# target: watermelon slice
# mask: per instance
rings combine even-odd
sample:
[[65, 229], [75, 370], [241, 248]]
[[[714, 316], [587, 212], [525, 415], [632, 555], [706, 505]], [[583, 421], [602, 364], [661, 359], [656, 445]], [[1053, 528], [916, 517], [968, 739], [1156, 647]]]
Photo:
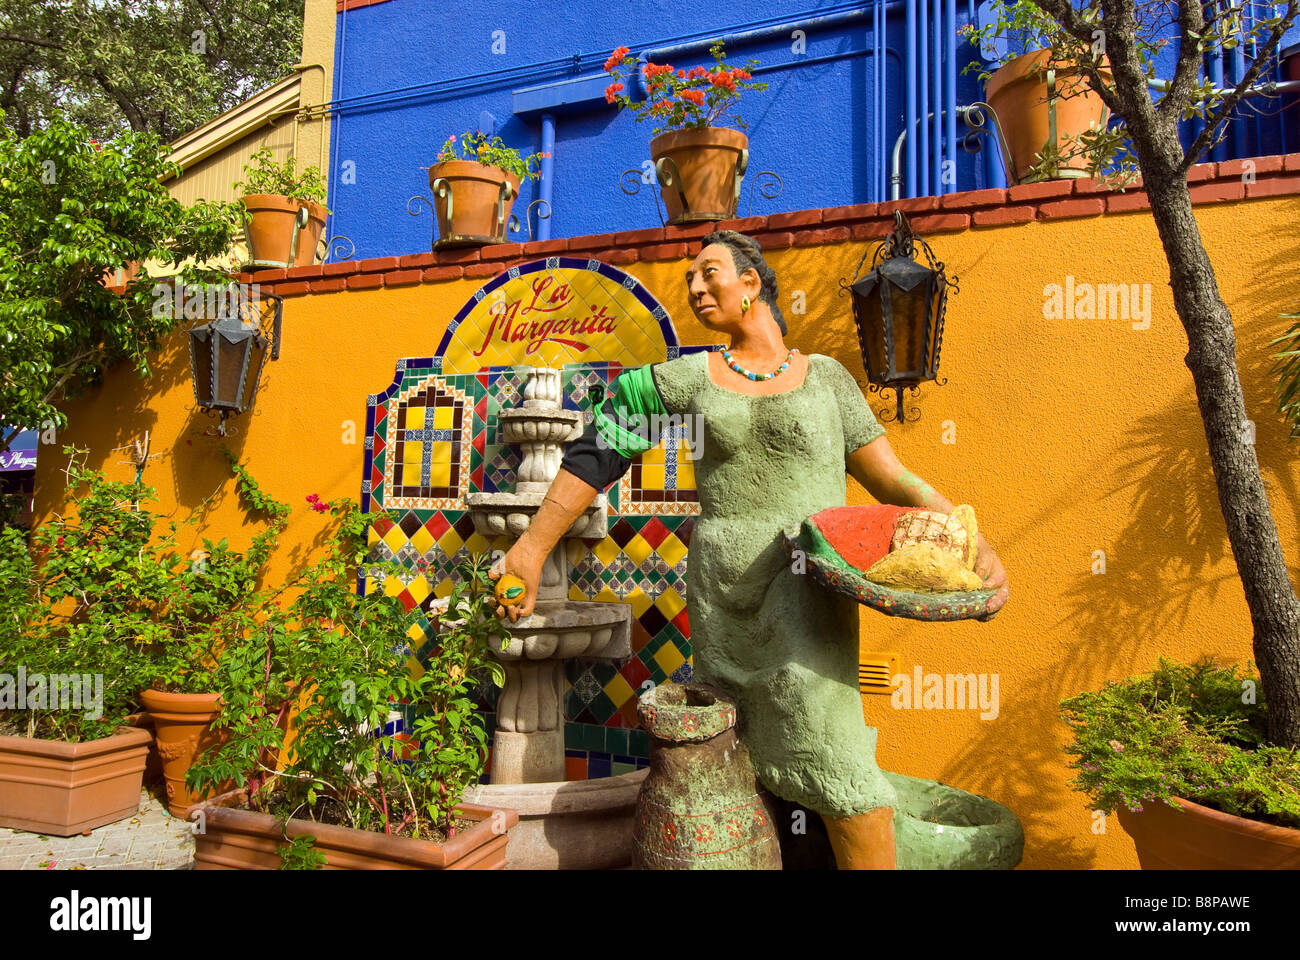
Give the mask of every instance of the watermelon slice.
[[925, 621], [954, 621], [982, 616], [993, 590], [943, 593], [920, 593], [869, 582], [862, 574], [889, 552], [897, 520], [902, 515], [922, 508], [887, 505], [829, 507], [804, 520], [797, 535], [783, 532], [784, 543], [797, 557], [801, 554], [806, 560], [806, 572], [825, 589], [852, 597], [862, 604], [887, 615]]

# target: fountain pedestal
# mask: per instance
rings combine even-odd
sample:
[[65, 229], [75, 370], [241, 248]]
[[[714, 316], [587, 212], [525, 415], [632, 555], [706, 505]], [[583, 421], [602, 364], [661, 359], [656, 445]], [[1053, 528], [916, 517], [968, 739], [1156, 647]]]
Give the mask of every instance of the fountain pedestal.
[[[603, 539], [607, 533], [607, 499], [602, 492], [573, 523], [543, 563], [533, 614], [506, 625], [509, 639], [491, 647], [505, 669], [506, 679], [498, 700], [490, 785], [473, 788], [465, 793], [466, 801], [495, 803], [518, 810], [521, 823], [510, 832], [508, 869], [602, 868], [627, 865], [631, 857], [633, 804], [645, 770], [595, 781], [564, 782], [564, 661], [577, 657], [619, 659], [631, 655], [631, 607], [627, 604], [569, 600], [567, 539]], [[559, 369], [535, 368], [524, 390], [523, 406], [501, 411], [499, 423], [506, 442], [518, 444], [523, 452], [515, 492], [471, 493], [465, 499], [477, 532], [490, 538], [506, 535], [518, 538], [528, 529], [559, 469], [564, 445], [582, 435], [582, 414], [562, 408]]]

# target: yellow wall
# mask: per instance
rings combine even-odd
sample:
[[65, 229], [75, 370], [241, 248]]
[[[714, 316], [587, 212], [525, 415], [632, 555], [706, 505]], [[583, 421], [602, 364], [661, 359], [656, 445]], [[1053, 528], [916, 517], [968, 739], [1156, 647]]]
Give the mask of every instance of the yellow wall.
[[[948, 385], [923, 387], [918, 422], [886, 425], [888, 440], [904, 463], [956, 503], [970, 503], [1010, 574], [1010, 603], [991, 623], [923, 624], [862, 612], [862, 650], [898, 650], [902, 672], [997, 673], [1001, 714], [983, 722], [976, 711], [893, 710], [886, 696], [864, 697], [868, 722], [879, 727], [881, 766], [985, 794], [1013, 808], [1026, 827], [1025, 867], [1137, 867], [1132, 844], [1112, 817], [1098, 836], [1081, 796], [1068, 790], [1058, 699], [1150, 667], [1160, 653], [1188, 661], [1206, 652], [1249, 658], [1251, 629], [1219, 507], [1186, 356], [1186, 338], [1172, 306], [1162, 254], [1149, 213], [1139, 213], [932, 235], [929, 239], [962, 288], [950, 302], [940, 369]], [[283, 354], [265, 373], [255, 413], [234, 419], [231, 444], [270, 493], [298, 507], [285, 540], [304, 547], [323, 523], [304, 508], [304, 496], [358, 497], [366, 396], [388, 387], [398, 357], [432, 355], [447, 322], [479, 284], [463, 281], [292, 298], [285, 303]], [[1197, 207], [1197, 215], [1236, 327], [1238, 360], [1262, 469], [1288, 565], [1299, 571], [1297, 447], [1275, 413], [1268, 343], [1288, 326], [1276, 315], [1296, 309], [1300, 288], [1293, 269], [1300, 247], [1300, 198], [1280, 198]], [[217, 443], [202, 433], [211, 422], [194, 412], [184, 336], [169, 343], [150, 384], [125, 369], [112, 371], [103, 387], [66, 406], [71, 426], [59, 440], [91, 447], [91, 462], [119, 480], [131, 476], [124, 452], [111, 450], [151, 430], [156, 454], [144, 477], [160, 489], [163, 507], [185, 517], [214, 488], [224, 490], [207, 517], [215, 531], [245, 544]], [[864, 243], [773, 251], [793, 347], [834, 356], [853, 372], [862, 370], [846, 298], [837, 296], [837, 278], [850, 276]], [[1141, 332], [1124, 320], [1043, 320], [1043, 287], [1071, 275], [1079, 282], [1151, 284], [1153, 321]], [[687, 309], [682, 273], [687, 263], [634, 263], [625, 267], [666, 304], [684, 343], [715, 343]], [[59, 456], [39, 458], [37, 517], [48, 516], [60, 491]], [[805, 316], [788, 309], [796, 290], [806, 296]], [[850, 479], [850, 503], [868, 502], [866, 493]], [[1106, 553], [1106, 573], [1091, 572], [1097, 549]], [[1242, 253], [1242, 223], [1258, 241]]]

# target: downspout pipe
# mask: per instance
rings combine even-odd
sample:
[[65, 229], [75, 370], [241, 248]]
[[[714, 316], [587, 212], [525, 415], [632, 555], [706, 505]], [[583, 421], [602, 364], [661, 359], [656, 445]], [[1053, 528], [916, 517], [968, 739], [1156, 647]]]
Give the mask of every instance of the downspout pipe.
[[945, 102], [950, 109], [946, 115], [946, 140], [953, 179], [948, 192], [954, 192], [956, 188], [957, 158], [956, 123], [957, 89], [957, 74], [958, 68], [957, 55], [956, 0], [946, 0], [947, 20], [947, 69], [945, 75]]
[[943, 71], [942, 54], [947, 45], [944, 37], [943, 8], [944, 0], [927, 0], [932, 9], [932, 57], [932, 75], [934, 109], [932, 130], [934, 145], [932, 153], [932, 193], [937, 196], [945, 192], [943, 180], [943, 161], [945, 157], [945, 145], [943, 139], [944, 115], [948, 107], [944, 98], [946, 87]]
[[555, 118], [553, 114], [544, 113], [541, 118], [541, 152], [548, 155], [541, 159], [541, 171], [538, 198], [541, 202], [538, 208], [537, 240], [551, 240], [551, 223], [550, 216], [552, 209], [555, 139]]
[[[916, 61], [916, 8], [917, 0], [906, 0], [905, 55], [904, 61], [905, 81], [905, 107], [906, 115], [904, 135], [917, 116], [917, 96], [914, 65]], [[918, 162], [917, 150], [908, 150], [906, 160], [907, 184], [909, 191], [915, 191], [918, 180]], [[915, 196], [914, 192], [908, 196]]]
[[[927, 18], [928, 10], [928, 0], [918, 0], [917, 16], [918, 37], [917, 41], [918, 65], [919, 115], [923, 120], [929, 116], [932, 109], [930, 91]], [[919, 174], [920, 196], [931, 196], [930, 173], [931, 158], [929, 139], [929, 129], [926, 123], [922, 122], [920, 127], [919, 144]]]
[[[970, 123], [969, 114], [974, 113], [987, 116], [991, 126], [978, 125], [974, 127], [973, 132], [982, 132], [992, 136], [1003, 159], [1003, 164], [1008, 163], [1007, 150], [998, 119], [991, 109], [981, 103], [972, 105], [959, 105], [954, 112], [961, 114], [963, 122]], [[903, 191], [904, 181], [902, 170], [903, 164], [903, 154], [908, 132], [906, 128], [896, 138], [892, 151], [890, 185], [890, 200], [899, 200]], [[928, 116], [924, 120], [918, 118], [913, 122], [923, 130], [932, 117]], [[909, 191], [908, 196], [913, 197], [918, 195]]]

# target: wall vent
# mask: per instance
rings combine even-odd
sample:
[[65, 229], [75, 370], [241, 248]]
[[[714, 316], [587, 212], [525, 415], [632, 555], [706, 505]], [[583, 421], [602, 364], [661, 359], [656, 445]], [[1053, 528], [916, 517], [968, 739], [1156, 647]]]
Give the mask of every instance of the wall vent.
[[864, 694], [892, 694], [891, 678], [899, 672], [899, 654], [895, 652], [868, 652], [861, 655], [859, 666], [859, 682], [860, 692]]

